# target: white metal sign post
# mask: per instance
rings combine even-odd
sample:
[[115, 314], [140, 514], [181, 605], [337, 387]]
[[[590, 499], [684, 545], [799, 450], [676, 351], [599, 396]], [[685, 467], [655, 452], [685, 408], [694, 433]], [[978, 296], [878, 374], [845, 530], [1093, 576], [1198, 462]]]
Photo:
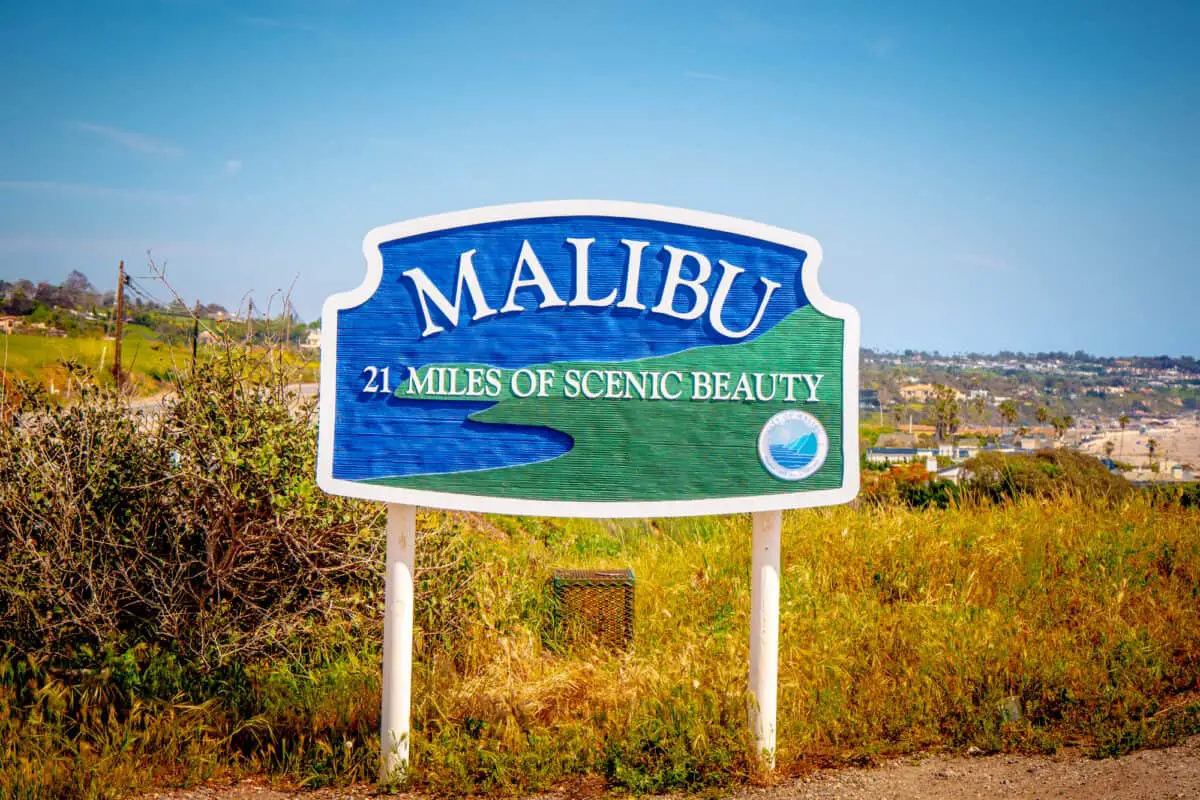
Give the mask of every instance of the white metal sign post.
[[753, 513], [749, 720], [759, 752], [773, 765], [776, 746], [781, 510], [849, 503], [859, 487], [857, 430], [859, 321], [855, 309], [824, 296], [817, 279], [822, 248], [806, 234], [716, 214], [638, 203], [585, 200], [513, 204], [422, 218], [376, 228], [363, 241], [368, 273], [360, 287], [328, 298], [323, 311], [317, 479], [326, 492], [388, 503], [380, 777], [385, 783], [404, 775], [409, 766], [414, 592], [415, 506], [501, 514], [603, 518]]
[[[414, 584], [415, 507], [406, 505], [388, 504], [381, 736], [381, 782], [387, 782], [402, 776], [407, 768], [409, 754]], [[779, 622], [781, 511], [753, 513], [749, 686], [752, 703], [749, 709], [749, 722], [755, 738], [758, 751], [773, 768], [776, 738]]]
[[415, 548], [415, 506], [389, 503], [387, 510], [386, 541], [385, 613], [384, 620], [380, 780], [385, 783], [403, 777], [407, 770], [410, 751], [411, 686], [413, 648]]
[[[389, 503], [386, 530], [387, 541], [383, 665], [380, 780], [385, 783], [403, 777], [408, 768], [410, 746], [412, 646], [414, 629], [415, 507]], [[749, 679], [750, 696], [749, 723], [755, 736], [756, 748], [770, 767], [775, 766], [779, 623], [781, 511], [753, 513]]]
[[751, 729], [754, 733], [758, 751], [773, 769], [775, 760], [779, 629], [780, 555], [782, 511], [757, 512], [753, 515], [749, 676], [751, 703], [749, 715]]

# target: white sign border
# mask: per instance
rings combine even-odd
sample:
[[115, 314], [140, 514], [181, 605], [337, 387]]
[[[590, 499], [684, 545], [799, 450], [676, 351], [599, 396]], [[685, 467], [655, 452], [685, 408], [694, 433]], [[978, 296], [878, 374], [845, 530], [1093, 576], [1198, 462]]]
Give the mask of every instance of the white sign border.
[[[362, 241], [368, 271], [362, 284], [351, 291], [331, 295], [323, 305], [322, 318], [317, 475], [318, 486], [328, 493], [381, 502], [476, 512], [515, 515], [594, 518], [680, 517], [827, 506], [851, 502], [859, 492], [858, 405], [860, 318], [853, 306], [828, 299], [820, 289], [817, 278], [823, 250], [814, 238], [773, 226], [713, 213], [635, 202], [596, 200], [566, 200], [505, 204], [429, 216], [374, 228]], [[801, 284], [811, 305], [822, 314], [844, 320], [842, 444], [843, 456], [843, 483], [840, 488], [766, 495], [669, 501], [551, 501], [462, 494], [368, 484], [332, 477], [336, 393], [337, 312], [363, 304], [375, 293], [382, 278], [383, 262], [380, 247], [383, 243], [440, 230], [504, 221], [554, 218], [567, 216], [619, 217], [680, 224], [750, 237], [806, 251]]]

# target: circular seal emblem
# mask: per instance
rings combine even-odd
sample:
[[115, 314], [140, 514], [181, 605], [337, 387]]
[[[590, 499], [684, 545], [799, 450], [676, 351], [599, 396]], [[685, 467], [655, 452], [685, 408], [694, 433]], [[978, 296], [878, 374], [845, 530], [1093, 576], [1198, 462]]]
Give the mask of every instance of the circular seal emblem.
[[809, 413], [797, 410], [786, 410], [773, 415], [764, 425], [758, 437], [758, 451], [761, 462], [772, 475], [785, 481], [799, 481], [815, 473], [822, 465], [827, 457], [829, 446], [827, 433], [819, 421]]

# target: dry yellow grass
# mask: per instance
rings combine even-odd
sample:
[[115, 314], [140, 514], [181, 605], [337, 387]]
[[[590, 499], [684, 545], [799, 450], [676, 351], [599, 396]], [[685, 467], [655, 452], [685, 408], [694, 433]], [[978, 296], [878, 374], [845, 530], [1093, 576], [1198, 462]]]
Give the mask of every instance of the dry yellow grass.
[[[1083, 742], [1104, 754], [1167, 741], [1200, 728], [1200, 708], [1187, 698], [1200, 679], [1200, 511], [1152, 504], [1139, 494], [1116, 508], [1075, 498], [942, 510], [832, 508], [784, 514], [778, 765], [784, 775], [820, 763], [859, 761], [918, 749], [1051, 750], [1066, 742]], [[430, 640], [419, 634], [414, 696], [414, 782], [428, 789], [449, 792], [526, 792], [576, 780], [601, 780], [610, 787], [637, 792], [708, 787], [754, 779], [756, 768], [745, 722], [750, 550], [748, 517], [613, 522], [525, 519], [422, 513], [419, 526], [453, 538], [470, 580], [462, 596], [440, 596], [434, 584], [426, 613], [449, 613], [454, 634]], [[186, 783], [209, 775], [259, 771], [319, 784], [367, 779], [374, 773], [379, 682], [378, 640], [361, 636], [372, 619], [338, 629], [314, 619], [294, 662], [262, 662], [177, 700], [125, 715], [106, 715], [103, 693], [88, 696], [96, 709], [78, 729], [63, 714], [81, 689], [48, 682], [40, 692], [40, 717], [0, 703], [0, 786], [25, 787], [29, 796], [56, 794], [107, 795], [163, 777]], [[547, 583], [555, 568], [633, 568], [637, 577], [637, 641], [629, 652], [563, 647], [548, 631], [552, 608]], [[378, 596], [362, 606], [367, 617], [379, 611]], [[28, 679], [10, 670], [0, 686]]]

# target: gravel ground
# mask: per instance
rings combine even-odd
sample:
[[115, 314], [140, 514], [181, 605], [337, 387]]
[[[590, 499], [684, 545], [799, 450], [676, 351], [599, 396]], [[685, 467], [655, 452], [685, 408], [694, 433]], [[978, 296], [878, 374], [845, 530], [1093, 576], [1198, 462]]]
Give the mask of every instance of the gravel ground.
[[1024, 756], [940, 757], [895, 760], [877, 768], [827, 771], [811, 775], [785, 786], [744, 792], [738, 797], [798, 800], [910, 800], [948, 800], [960, 798], [1010, 798], [1021, 800], [1071, 798], [1138, 800], [1177, 798], [1200, 798], [1200, 737], [1195, 737], [1180, 746], [1131, 754], [1117, 759], [1093, 760], [1071, 749], [1049, 757]]
[[[1163, 800], [1200, 798], [1200, 735], [1176, 747], [1138, 752], [1116, 759], [1092, 760], [1076, 749], [1067, 749], [1054, 756], [936, 756], [896, 759], [875, 768], [824, 770], [768, 787], [745, 788], [731, 795], [736, 800], [956, 800], [960, 798], [1010, 798], [1014, 800], [1051, 800], [1055, 798], [1085, 798], [1089, 800]], [[302, 792], [275, 790], [262, 781], [250, 779], [233, 786], [215, 786], [142, 795], [140, 800], [325, 800], [376, 797], [370, 785]], [[533, 800], [560, 800], [597, 794], [591, 786], [541, 796]], [[391, 795], [398, 800], [421, 800], [420, 794]]]

